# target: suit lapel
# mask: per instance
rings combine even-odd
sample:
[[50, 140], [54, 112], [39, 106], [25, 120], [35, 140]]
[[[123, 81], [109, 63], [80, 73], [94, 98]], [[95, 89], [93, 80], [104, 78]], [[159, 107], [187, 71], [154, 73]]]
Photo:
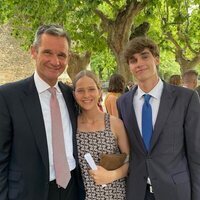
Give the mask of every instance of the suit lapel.
[[27, 84], [24, 86], [26, 86], [24, 89], [24, 95], [22, 98], [22, 102], [24, 106], [25, 111], [33, 134], [40, 153], [44, 164], [47, 170], [48, 173], [49, 171], [49, 166], [48, 151], [47, 144], [46, 133], [44, 123], [43, 116], [40, 103], [39, 98], [35, 85], [34, 81], [33, 76], [29, 78], [31, 79], [27, 79]]
[[173, 104], [175, 100], [176, 96], [172, 87], [164, 82], [164, 86], [162, 96], [161, 94], [161, 99], [158, 113], [156, 121], [154, 128], [154, 131], [151, 142], [151, 150], [153, 149], [155, 145], [158, 140], [160, 134], [167, 120], [172, 108]]
[[[137, 89], [137, 87], [135, 87], [130, 93], [128, 97], [127, 95], [126, 102], [124, 102], [124, 104], [126, 106], [127, 116], [126, 120], [127, 122], [127, 126], [129, 131], [128, 131], [130, 134], [130, 138], [132, 142], [133, 140], [133, 139], [134, 134], [139, 144], [139, 148], [142, 153], [144, 154], [146, 152], [143, 141], [138, 125], [137, 120], [135, 113], [135, 110], [133, 106], [133, 101], [134, 95]], [[130, 109], [131, 108], [133, 109]]]

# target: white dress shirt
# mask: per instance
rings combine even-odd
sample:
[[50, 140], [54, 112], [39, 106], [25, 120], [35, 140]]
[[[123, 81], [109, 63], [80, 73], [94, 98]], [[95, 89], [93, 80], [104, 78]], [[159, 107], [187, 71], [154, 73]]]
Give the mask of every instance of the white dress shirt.
[[[41, 105], [44, 122], [46, 133], [47, 142], [48, 148], [49, 161], [50, 181], [54, 180], [55, 178], [55, 173], [53, 160], [52, 139], [51, 123], [50, 104], [50, 100], [51, 94], [48, 90], [50, 87], [47, 83], [40, 78], [37, 72], [35, 72], [34, 75], [34, 79], [37, 91], [38, 91], [40, 103]], [[57, 97], [59, 104], [60, 108], [63, 127], [63, 130], [65, 147], [67, 158], [69, 165], [70, 170], [72, 170], [76, 167], [75, 160], [73, 156], [73, 150], [72, 131], [72, 127], [70, 119], [68, 110], [60, 88], [58, 86], [58, 82], [54, 87], [56, 88]]]
[[[153, 129], [157, 118], [158, 111], [160, 103], [161, 96], [163, 88], [163, 83], [160, 78], [157, 84], [148, 94], [152, 96], [149, 101], [150, 105], [151, 103], [152, 111], [152, 117]], [[138, 88], [136, 92], [135, 93], [133, 100], [133, 104], [136, 116], [137, 122], [141, 134], [142, 136], [142, 108], [144, 101], [143, 95], [146, 94], [138, 85]]]

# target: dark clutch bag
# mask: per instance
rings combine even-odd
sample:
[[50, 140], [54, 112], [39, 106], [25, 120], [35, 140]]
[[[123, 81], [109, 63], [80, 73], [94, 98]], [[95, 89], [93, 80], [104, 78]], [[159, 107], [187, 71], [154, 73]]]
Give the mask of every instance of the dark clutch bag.
[[114, 170], [120, 167], [124, 164], [127, 157], [127, 154], [126, 153], [123, 153], [119, 154], [103, 154], [101, 155], [99, 165], [103, 167], [108, 170]]

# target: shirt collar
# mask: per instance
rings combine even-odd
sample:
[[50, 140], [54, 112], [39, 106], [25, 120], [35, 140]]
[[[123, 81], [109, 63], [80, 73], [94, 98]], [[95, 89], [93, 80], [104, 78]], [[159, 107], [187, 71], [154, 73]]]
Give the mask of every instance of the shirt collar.
[[[163, 82], [159, 77], [159, 80], [155, 87], [149, 92], [147, 93], [149, 94], [156, 99], [160, 99], [161, 97], [163, 86]], [[144, 94], [147, 94], [138, 86], [137, 94], [140, 100], [142, 98]]]
[[[45, 81], [41, 79], [37, 72], [38, 71], [35, 71], [34, 76], [34, 80], [36, 87], [37, 90], [39, 94], [43, 93], [44, 92], [50, 88], [50, 85], [45, 82]], [[57, 83], [53, 86], [56, 88], [57, 92], [61, 93], [61, 91], [58, 85], [58, 82], [55, 82]]]

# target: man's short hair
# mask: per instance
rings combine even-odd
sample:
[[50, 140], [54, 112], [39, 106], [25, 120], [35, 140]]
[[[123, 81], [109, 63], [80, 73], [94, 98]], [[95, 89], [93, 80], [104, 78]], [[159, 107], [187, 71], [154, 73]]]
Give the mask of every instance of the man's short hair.
[[184, 71], [182, 78], [183, 76], [183, 82], [193, 82], [193, 81], [198, 79], [198, 72], [195, 70], [189, 70], [185, 72]]
[[64, 29], [62, 26], [53, 24], [49, 24], [51, 25], [43, 25], [38, 28], [35, 34], [34, 43], [33, 41], [33, 46], [38, 47], [39, 47], [39, 46], [41, 42], [41, 37], [43, 34], [47, 34], [55, 36], [67, 38], [66, 39], [70, 48], [71, 42], [71, 40], [68, 34]]
[[126, 47], [125, 48], [124, 53], [124, 57], [127, 63], [129, 63], [129, 61], [134, 54], [136, 53], [140, 53], [146, 48], [148, 48], [154, 57], [158, 57], [160, 56], [159, 49], [158, 45], [153, 41], [147, 37], [136, 37], [128, 42]]

